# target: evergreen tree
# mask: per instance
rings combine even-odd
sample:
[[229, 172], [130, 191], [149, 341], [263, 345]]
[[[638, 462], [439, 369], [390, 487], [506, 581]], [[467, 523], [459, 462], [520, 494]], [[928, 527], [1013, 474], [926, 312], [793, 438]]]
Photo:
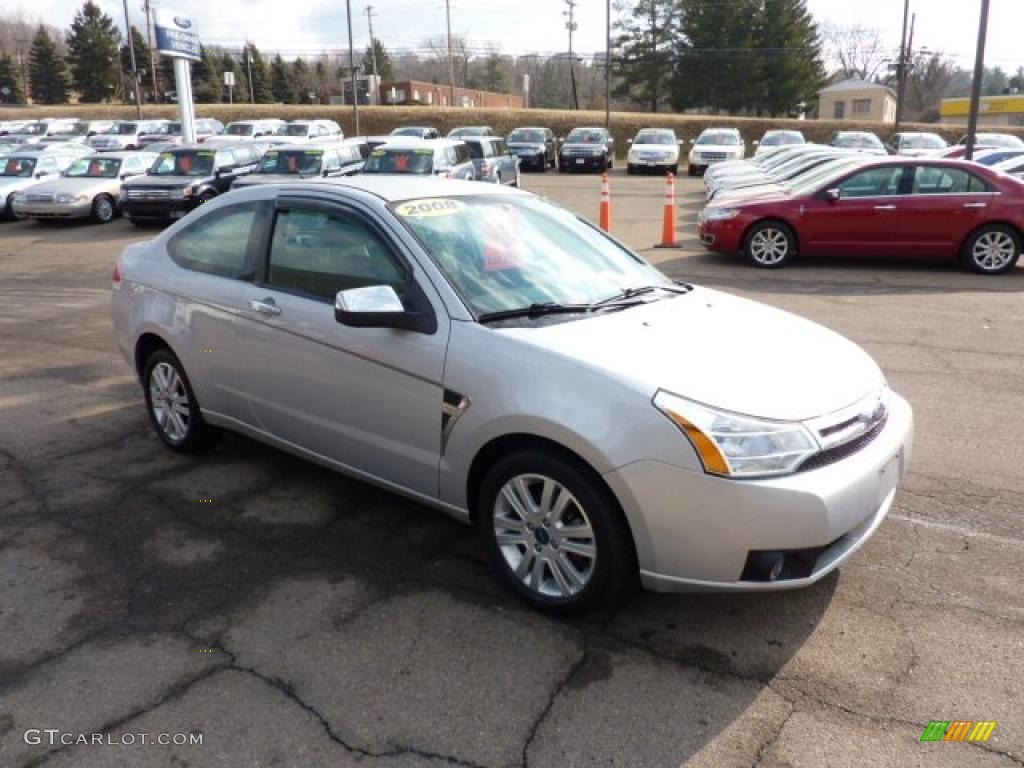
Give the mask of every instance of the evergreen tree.
[[13, 104], [25, 104], [25, 99], [18, 73], [13, 60], [7, 53], [0, 54], [0, 104], [8, 105]]
[[[678, 13], [676, 0], [641, 0], [632, 6], [629, 15], [620, 18], [616, 25], [618, 35], [613, 53], [614, 70], [621, 79], [614, 89], [615, 95], [629, 98], [644, 105], [650, 112], [657, 112], [667, 99], [668, 85], [672, 75], [673, 43], [678, 34]], [[621, 14], [628, 7], [623, 0], [619, 0], [617, 7]]]
[[197, 103], [218, 103], [222, 101], [223, 81], [220, 58], [204, 47], [201, 52], [201, 59], [195, 66], [193, 72], [193, 82], [194, 98]]
[[248, 84], [245, 73], [237, 59], [232, 55], [226, 52], [221, 56], [220, 69], [222, 74], [229, 71], [234, 73], [235, 79], [235, 84], [233, 88], [229, 90], [225, 85], [224, 89], [224, 99], [230, 98], [234, 103], [248, 101], [249, 95]]
[[364, 74], [373, 74], [373, 62], [374, 54], [376, 57], [376, 65], [377, 73], [382, 83], [393, 82], [394, 78], [392, 61], [390, 56], [385, 48], [379, 39], [374, 39], [372, 47], [368, 44], [362, 60], [362, 70]]
[[[316, 97], [315, 75], [303, 58], [297, 57], [291, 66], [291, 74], [297, 93], [299, 103], [306, 104], [311, 104]], [[315, 95], [313, 97], [309, 96], [311, 92]]]
[[65, 60], [44, 26], [40, 25], [32, 43], [29, 56], [30, 95], [34, 102], [45, 105], [64, 104], [69, 102], [68, 85], [69, 76]]
[[273, 103], [274, 97], [270, 87], [270, 79], [265, 61], [254, 44], [248, 43], [243, 50], [242, 56], [241, 67], [251, 79], [250, 87], [253, 101], [257, 103]]
[[158, 83], [161, 90], [162, 100], [166, 101], [166, 94], [171, 91], [176, 91], [177, 87], [174, 69], [174, 58], [162, 55], [158, 57], [157, 65]]
[[680, 33], [676, 39], [674, 76], [671, 91], [671, 103], [676, 110], [702, 107], [733, 112], [747, 109], [755, 100], [755, 93], [760, 81], [757, 71], [758, 62], [754, 49], [754, 36], [762, 5], [758, 0], [738, 0], [710, 3], [699, 0], [679, 0], [680, 18]]
[[483, 89], [492, 92], [504, 92], [507, 88], [507, 80], [504, 68], [504, 63], [501, 56], [497, 53], [491, 53], [485, 61], [482, 82]]
[[826, 76], [821, 55], [821, 42], [816, 25], [803, 0], [765, 0], [761, 15], [756, 26], [755, 41], [756, 70], [759, 86], [753, 90], [750, 107], [755, 108], [759, 117], [764, 111], [775, 116], [793, 111], [798, 103], [813, 101]]
[[275, 101], [286, 104], [293, 104], [298, 102], [298, 96], [291, 69], [279, 53], [272, 60], [270, 71], [270, 87]]
[[87, 0], [75, 16], [67, 38], [68, 56], [74, 88], [79, 92], [79, 100], [85, 102], [100, 102], [110, 97], [120, 80], [119, 67], [119, 46], [121, 37], [111, 18], [102, 12], [91, 0]]

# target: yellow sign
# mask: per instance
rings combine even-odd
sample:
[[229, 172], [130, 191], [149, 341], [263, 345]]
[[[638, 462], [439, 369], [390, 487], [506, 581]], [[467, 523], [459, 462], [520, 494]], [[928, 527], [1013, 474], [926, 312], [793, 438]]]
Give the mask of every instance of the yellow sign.
[[[979, 114], [1024, 114], [1024, 94], [1019, 95], [991, 96], [982, 97], [979, 106]], [[957, 98], [953, 99], [943, 99], [940, 106], [940, 113], [942, 117], [963, 117], [968, 116], [970, 108], [970, 100], [966, 98]]]

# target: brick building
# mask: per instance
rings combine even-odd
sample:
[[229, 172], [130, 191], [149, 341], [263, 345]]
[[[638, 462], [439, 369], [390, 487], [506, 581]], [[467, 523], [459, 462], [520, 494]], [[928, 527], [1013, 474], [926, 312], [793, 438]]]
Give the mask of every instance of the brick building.
[[[385, 106], [393, 105], [398, 106], [423, 105], [430, 106], [449, 106], [450, 88], [446, 85], [417, 81], [403, 81], [405, 82], [383, 83], [379, 86], [379, 104]], [[521, 95], [498, 93], [466, 88], [455, 88], [454, 105], [463, 107], [506, 108], [523, 108], [523, 99]]]

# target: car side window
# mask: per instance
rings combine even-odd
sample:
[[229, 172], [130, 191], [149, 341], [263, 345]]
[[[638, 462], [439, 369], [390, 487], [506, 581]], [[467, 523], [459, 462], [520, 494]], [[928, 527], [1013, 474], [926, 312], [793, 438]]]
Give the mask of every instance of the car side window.
[[50, 157], [52, 158], [44, 158], [39, 161], [38, 168], [38, 173], [52, 174], [58, 171], [57, 159]]
[[958, 194], [981, 193], [989, 191], [988, 185], [981, 179], [962, 169], [953, 168], [921, 166], [916, 169], [912, 190], [913, 194]]
[[168, 244], [168, 251], [171, 258], [178, 266], [194, 271], [225, 277], [244, 279], [251, 277], [250, 245], [258, 213], [266, 206], [258, 202], [249, 202], [220, 208], [203, 216], [171, 238]]
[[329, 171], [340, 170], [342, 160], [339, 156], [338, 151], [330, 150], [325, 153], [323, 160], [323, 168]]
[[470, 157], [468, 149], [463, 143], [455, 147], [456, 158], [456, 162], [460, 164], [463, 163], [470, 162]]
[[850, 198], [884, 196], [895, 195], [899, 193], [900, 185], [903, 174], [903, 166], [890, 166], [870, 169], [853, 175], [840, 184], [841, 198]]
[[401, 294], [405, 283], [404, 274], [382, 240], [357, 218], [341, 213], [328, 213], [316, 210], [295, 208], [279, 211], [276, 216], [268, 266], [267, 283], [271, 286], [333, 302], [338, 291], [374, 285], [390, 285]]
[[510, 153], [504, 141], [506, 140], [498, 138], [494, 143], [495, 151], [497, 155], [504, 155]]

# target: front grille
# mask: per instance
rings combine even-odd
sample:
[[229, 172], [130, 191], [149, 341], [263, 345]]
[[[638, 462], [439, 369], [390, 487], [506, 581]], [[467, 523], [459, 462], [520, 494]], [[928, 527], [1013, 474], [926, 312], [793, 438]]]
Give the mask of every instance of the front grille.
[[723, 152], [700, 152], [702, 160], [725, 160], [728, 156], [728, 154]]
[[127, 198], [131, 200], [167, 200], [172, 198], [172, 194], [170, 190], [161, 190], [156, 189], [152, 190], [127, 190]]
[[50, 203], [54, 202], [54, 194], [36, 193], [27, 193], [25, 196], [25, 201], [31, 203]]
[[589, 158], [596, 157], [594, 150], [581, 148], [568, 148], [563, 151], [563, 154], [569, 157], [584, 157]]
[[863, 449], [872, 442], [883, 430], [887, 422], [888, 415], [886, 415], [869, 430], [853, 440], [836, 446], [811, 457], [800, 466], [798, 471], [817, 469], [835, 463], [851, 456]]

